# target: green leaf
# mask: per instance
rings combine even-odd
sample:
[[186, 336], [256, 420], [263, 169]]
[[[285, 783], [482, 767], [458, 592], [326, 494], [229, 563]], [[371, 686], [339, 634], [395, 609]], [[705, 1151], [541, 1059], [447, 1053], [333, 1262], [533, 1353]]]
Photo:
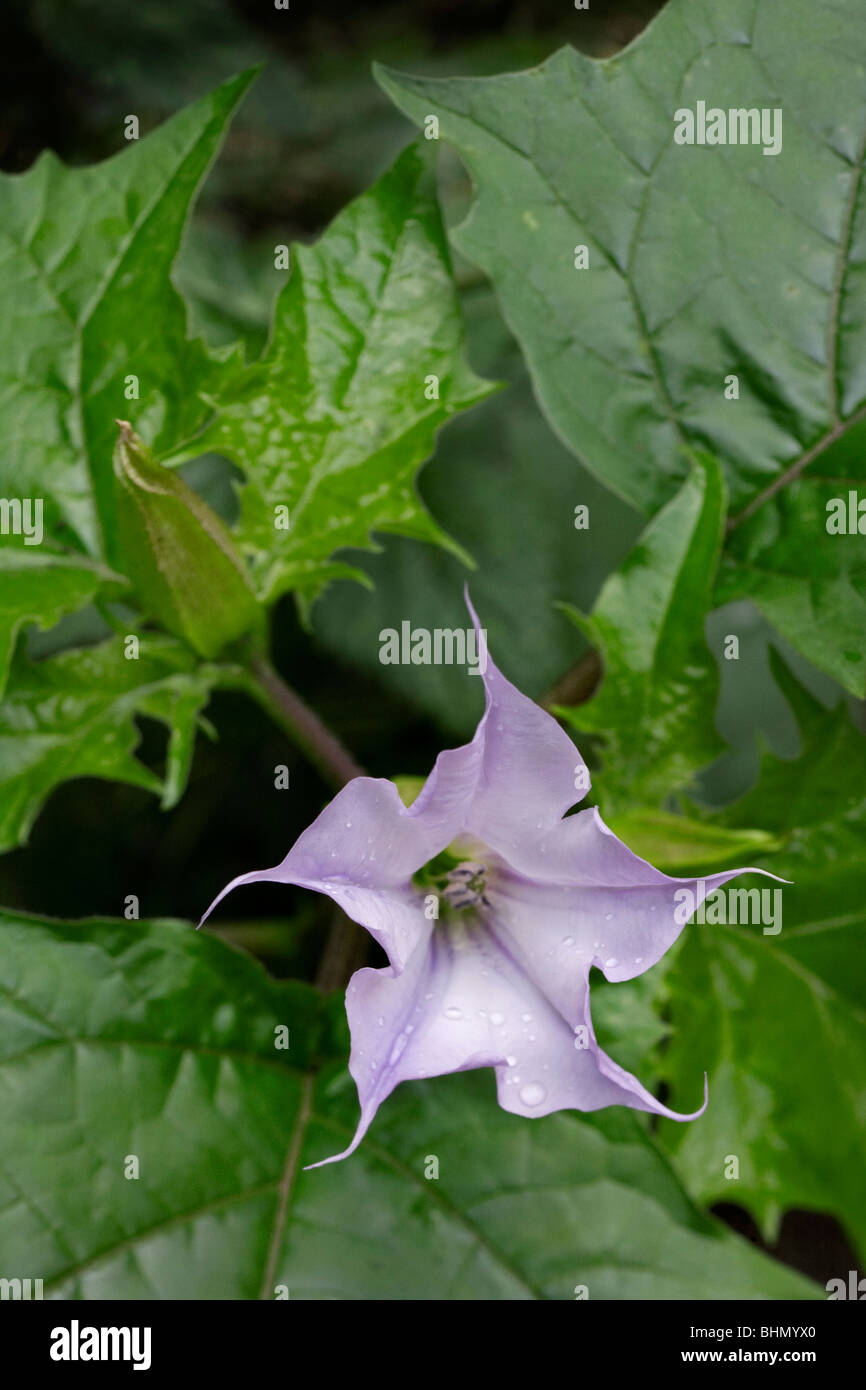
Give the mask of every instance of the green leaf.
[[[118, 538], [112, 458], [116, 416], [134, 412], [137, 425], [161, 448], [198, 430], [211, 412], [202, 395], [241, 364], [226, 351], [210, 354], [201, 341], [187, 339], [186, 309], [170, 278], [190, 207], [232, 114], [254, 75], [252, 70], [230, 81], [101, 165], [66, 169], [49, 151], [21, 176], [0, 175], [0, 309], [6, 329], [0, 349], [0, 373], [4, 381], [0, 493], [37, 498], [44, 506], [44, 529], [52, 552], [37, 559], [2, 553], [3, 598], [0, 607], [0, 687], [17, 632], [33, 621], [45, 628], [94, 598], [114, 598], [126, 582], [98, 566], [101, 556], [122, 572], [127, 558]], [[186, 781], [198, 715], [214, 679], [169, 643], [148, 645], [140, 662], [122, 660], [117, 643], [89, 652], [75, 652], [35, 667], [22, 658], [0, 710], [0, 775], [5, 783], [0, 822], [0, 847], [8, 848], [25, 839], [41, 804], [54, 787], [71, 776], [111, 776], [161, 793], [164, 806], [175, 804]], [[165, 773], [158, 777], [131, 755], [138, 741], [134, 715], [149, 714], [170, 728]]]
[[131, 413], [125, 382], [135, 375], [139, 392], [134, 408], [135, 426], [158, 450], [194, 432], [208, 414], [200, 394], [224, 366], [224, 357], [210, 356], [200, 340], [187, 340], [185, 307], [169, 278], [193, 197], [217, 150], [225, 126], [255, 74], [251, 70], [221, 86], [109, 160], [87, 168], [66, 168], [48, 151], [24, 175], [0, 175], [0, 316], [4, 324], [0, 374], [5, 383], [0, 476], [0, 492], [44, 498], [47, 532], [60, 528], [78, 546], [117, 565], [112, 460], [116, 416]]
[[[662, 1133], [689, 1188], [702, 1199], [734, 1201], [750, 1209], [772, 1239], [783, 1211], [791, 1206], [835, 1213], [862, 1250], [866, 1247], [866, 1213], [861, 1185], [866, 1155], [863, 1120], [866, 1109], [866, 977], [862, 944], [866, 923], [866, 878], [861, 829], [866, 808], [866, 743], [843, 710], [826, 711], [777, 664], [777, 675], [799, 718], [803, 751], [795, 762], [767, 758], [757, 788], [723, 816], [731, 826], [739, 819], [786, 836], [786, 846], [768, 867], [793, 882], [782, 886], [755, 879], [751, 886], [781, 892], [782, 930], [766, 936], [759, 925], [691, 925], [665, 982], [670, 1001], [671, 1041], [663, 1056], [664, 1072], [672, 1087], [671, 1106], [681, 1105], [697, 1062], [709, 1071], [709, 1107], [695, 1126], [662, 1125]], [[724, 1177], [729, 1155], [739, 1159], [739, 1178]]]
[[811, 467], [810, 474], [788, 484], [785, 490], [732, 533], [719, 579], [717, 602], [750, 596], [779, 633], [818, 668], [826, 672], [853, 694], [862, 695], [866, 686], [866, 549], [863, 536], [855, 529], [851, 534], [827, 534], [828, 505], [840, 498], [847, 508], [849, 490], [866, 496], [863, 448], [866, 434], [862, 429], [851, 431], [858, 438], [856, 458], [840, 459], [833, 449]]
[[618, 1064], [634, 1074], [652, 1091], [658, 1087], [659, 1074], [658, 1049], [665, 1044], [670, 1032], [669, 1023], [662, 1017], [665, 1001], [663, 975], [658, 966], [641, 975], [623, 983], [610, 984], [599, 969], [594, 969], [591, 974], [593, 1027], [600, 1045]]
[[[667, 500], [684, 468], [683, 450], [707, 449], [724, 463], [734, 517], [767, 511], [767, 525], [792, 537], [780, 554], [764, 547], [759, 568], [741, 555], [728, 581], [739, 597], [752, 597], [791, 642], [857, 695], [866, 693], [862, 637], [852, 644], [852, 605], [863, 616], [866, 584], [862, 560], [843, 545], [819, 545], [827, 533], [808, 530], [809, 493], [787, 488], [802, 470], [828, 459], [866, 419], [865, 273], [866, 37], [859, 0], [816, 6], [812, 0], [670, 0], [640, 37], [619, 54], [600, 63], [566, 47], [536, 69], [492, 78], [425, 79], [378, 68], [379, 82], [408, 116], [419, 123], [436, 114], [441, 137], [456, 147], [472, 178], [476, 198], [454, 241], [494, 282], [507, 319], [526, 353], [540, 403], [560, 435], [607, 485], [639, 507], [653, 513]], [[782, 152], [768, 158], [758, 145], [675, 144], [675, 113], [702, 101], [712, 108], [783, 111]], [[725, 399], [725, 381], [733, 374], [739, 379], [739, 398]], [[588, 247], [589, 267], [575, 270], [575, 247]], [[866, 482], [862, 447], [850, 478]], [[791, 524], [786, 512], [802, 505], [804, 514]]]
[[717, 668], [706, 643], [703, 626], [716, 565], [724, 517], [724, 487], [717, 464], [702, 456], [675, 497], [655, 517], [618, 570], [607, 579], [589, 618], [566, 606], [565, 610], [603, 655], [604, 675], [600, 689], [588, 703], [559, 711], [578, 731], [604, 733], [604, 767], [598, 783], [603, 805], [616, 811], [626, 805], [659, 803], [674, 790], [688, 785], [696, 771], [713, 760], [724, 748], [713, 724], [718, 684]]
[[[4, 788], [0, 813], [0, 852], [25, 842], [41, 806], [54, 788], [70, 778], [83, 776], [107, 778], [141, 787], [160, 795], [166, 810], [180, 799], [187, 779], [200, 712], [216, 684], [232, 682], [232, 667], [197, 666], [188, 648], [170, 638], [141, 638], [138, 659], [125, 659], [123, 637], [117, 636], [93, 648], [72, 651], [35, 663], [23, 657], [13, 664], [5, 699], [0, 706], [0, 783]], [[161, 722], [169, 729], [165, 772], [161, 778], [133, 755], [140, 736], [134, 720], [143, 714]]]
[[757, 786], [722, 813], [723, 822], [731, 827], [744, 823], [793, 836], [793, 848], [810, 858], [824, 859], [833, 843], [856, 833], [857, 818], [866, 805], [866, 740], [849, 718], [845, 705], [828, 710], [796, 679], [782, 658], [772, 647], [769, 653], [772, 672], [790, 706], [799, 729], [800, 747], [795, 760], [764, 755]]
[[[698, 1212], [681, 1190], [667, 1162], [634, 1114], [615, 1110], [587, 1117], [564, 1113], [529, 1123], [497, 1108], [492, 1075], [481, 1071], [398, 1088], [355, 1156], [340, 1165], [303, 1171], [343, 1146], [357, 1119], [355, 1090], [341, 1061], [310, 1070], [330, 1050], [318, 995], [310, 986], [270, 981], [254, 961], [179, 923], [90, 922], [64, 925], [8, 912], [0, 920], [0, 1090], [5, 1118], [0, 1135], [0, 1253], [4, 1267], [45, 1281], [45, 1297], [81, 1299], [271, 1299], [282, 1285], [293, 1299], [573, 1299], [576, 1285], [587, 1284], [591, 1298], [813, 1298], [821, 1291]], [[280, 1025], [288, 1028], [288, 1050], [274, 1047]]]
[[271, 344], [262, 358], [226, 384], [213, 402], [219, 413], [210, 428], [175, 459], [210, 450], [230, 457], [245, 473], [236, 539], [251, 555], [260, 595], [267, 601], [292, 588], [308, 600], [333, 577], [359, 574], [331, 558], [335, 550], [349, 546], [370, 548], [372, 531], [389, 531], [442, 545], [466, 560], [465, 552], [447, 538], [415, 493], [414, 475], [433, 449], [436, 430], [454, 414], [489, 395], [496, 387], [477, 378], [465, 362], [462, 325], [436, 195], [431, 146], [424, 141], [407, 149], [380, 181], [341, 213], [314, 247], [293, 247], [291, 276], [277, 301]]
[[681, 875], [713, 871], [746, 858], [773, 852], [783, 844], [783, 838], [758, 829], [729, 829], [710, 820], [699, 820], [657, 809], [637, 809], [614, 815], [609, 822], [611, 829], [636, 853], [664, 871]]
[[47, 631], [63, 616], [87, 604], [102, 590], [110, 597], [125, 586], [125, 581], [83, 556], [55, 554], [35, 548], [0, 548], [0, 696], [3, 692], [18, 633], [27, 625], [34, 624]]

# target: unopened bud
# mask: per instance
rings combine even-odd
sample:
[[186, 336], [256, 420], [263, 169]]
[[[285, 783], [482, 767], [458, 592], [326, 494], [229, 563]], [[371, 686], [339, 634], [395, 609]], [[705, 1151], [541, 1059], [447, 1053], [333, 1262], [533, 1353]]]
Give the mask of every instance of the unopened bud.
[[245, 565], [221, 519], [179, 475], [159, 464], [126, 421], [117, 421], [120, 431], [113, 458], [117, 497], [118, 533], [124, 567], [147, 613], [157, 619], [167, 630], [184, 639], [202, 657], [213, 658], [229, 643], [255, 628], [262, 621], [260, 608], [248, 578]]

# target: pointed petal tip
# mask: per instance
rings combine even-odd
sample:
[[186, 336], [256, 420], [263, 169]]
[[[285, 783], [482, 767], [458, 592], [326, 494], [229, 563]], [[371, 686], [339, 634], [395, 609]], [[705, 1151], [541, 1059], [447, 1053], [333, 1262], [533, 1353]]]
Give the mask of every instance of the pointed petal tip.
[[349, 1150], [342, 1153], [328, 1157], [328, 1158], [303, 1166], [302, 1171], [311, 1171], [340, 1161], [347, 1157]]
[[480, 622], [470, 596], [468, 581], [464, 583], [463, 594], [464, 601], [467, 607], [476, 630], [480, 630]]
[[308, 1171], [340, 1162], [352, 1155], [360, 1144], [369, 1126], [369, 1121], [365, 1125], [363, 1119], [359, 1123], [358, 1129], [349, 1145], [343, 1151], [313, 1163], [304, 1166], [303, 1171]]
[[706, 875], [707, 879], [715, 877], [722, 877], [731, 878], [742, 875], [751, 873], [770, 878], [777, 882], [791, 886], [795, 881], [785, 879], [780, 876], [773, 873], [767, 869], [754, 866], [744, 866], [729, 870], [723, 870], [719, 875]]
[[696, 1110], [690, 1113], [679, 1113], [666, 1108], [664, 1113], [669, 1117], [679, 1122], [686, 1122], [694, 1120], [701, 1117], [707, 1109], [708, 1103], [708, 1073], [704, 1071], [704, 1097], [702, 1105]]
[[274, 873], [273, 868], [268, 870], [254, 871], [240, 875], [230, 881], [212, 901], [201, 917], [196, 930], [201, 928], [218, 905], [234, 888], [246, 884], [266, 880]]

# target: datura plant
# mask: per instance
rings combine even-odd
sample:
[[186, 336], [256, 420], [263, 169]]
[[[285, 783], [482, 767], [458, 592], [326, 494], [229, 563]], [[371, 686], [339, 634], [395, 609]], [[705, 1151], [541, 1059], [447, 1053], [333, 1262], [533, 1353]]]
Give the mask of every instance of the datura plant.
[[[866, 1255], [866, 741], [866, 29], [863, 0], [668, 0], [538, 7], [538, 24], [469, 45], [450, 76], [445, 42], [425, 74], [423, 47], [440, 6], [410, 7], [412, 74], [370, 61], [397, 51], [380, 24], [362, 64], [352, 47], [378, 7], [356, 7], [345, 46], [322, 64], [316, 6], [158, 3], [126, 9], [89, 81], [88, 42], [110, 0], [43, 0], [19, 21], [53, 86], [23, 147], [13, 148], [26, 88], [1, 133], [0, 280], [0, 902], [0, 1148], [0, 1294], [31, 1276], [55, 1299], [805, 1299], [864, 1296], [855, 1267]], [[240, 72], [158, 123], [172, 86], [266, 46], [273, 67]], [[624, 11], [658, 14], [624, 49], [598, 61], [584, 35], [615, 48]], [[53, 127], [80, 86], [88, 116]], [[447, 8], [457, 34], [470, 4]], [[24, 168], [38, 135], [51, 147]]]

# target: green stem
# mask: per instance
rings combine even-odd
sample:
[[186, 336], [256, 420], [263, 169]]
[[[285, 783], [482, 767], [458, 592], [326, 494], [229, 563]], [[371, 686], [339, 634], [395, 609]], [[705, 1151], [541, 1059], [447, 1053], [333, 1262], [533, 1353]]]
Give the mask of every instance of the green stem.
[[600, 657], [596, 651], [591, 650], [584, 654], [573, 668], [563, 676], [539, 702], [543, 708], [549, 711], [558, 705], [572, 706], [582, 703], [590, 698], [601, 678], [602, 668]]
[[349, 752], [297, 693], [285, 683], [263, 655], [255, 655], [247, 668], [250, 679], [250, 690], [259, 703], [290, 736], [320, 772], [327, 782], [338, 790], [356, 777], [364, 775], [363, 770], [354, 760]]
[[316, 986], [326, 994], [346, 987], [352, 975], [365, 964], [369, 939], [365, 930], [348, 916], [335, 904], [333, 918], [324, 951], [320, 959], [315, 979]]

